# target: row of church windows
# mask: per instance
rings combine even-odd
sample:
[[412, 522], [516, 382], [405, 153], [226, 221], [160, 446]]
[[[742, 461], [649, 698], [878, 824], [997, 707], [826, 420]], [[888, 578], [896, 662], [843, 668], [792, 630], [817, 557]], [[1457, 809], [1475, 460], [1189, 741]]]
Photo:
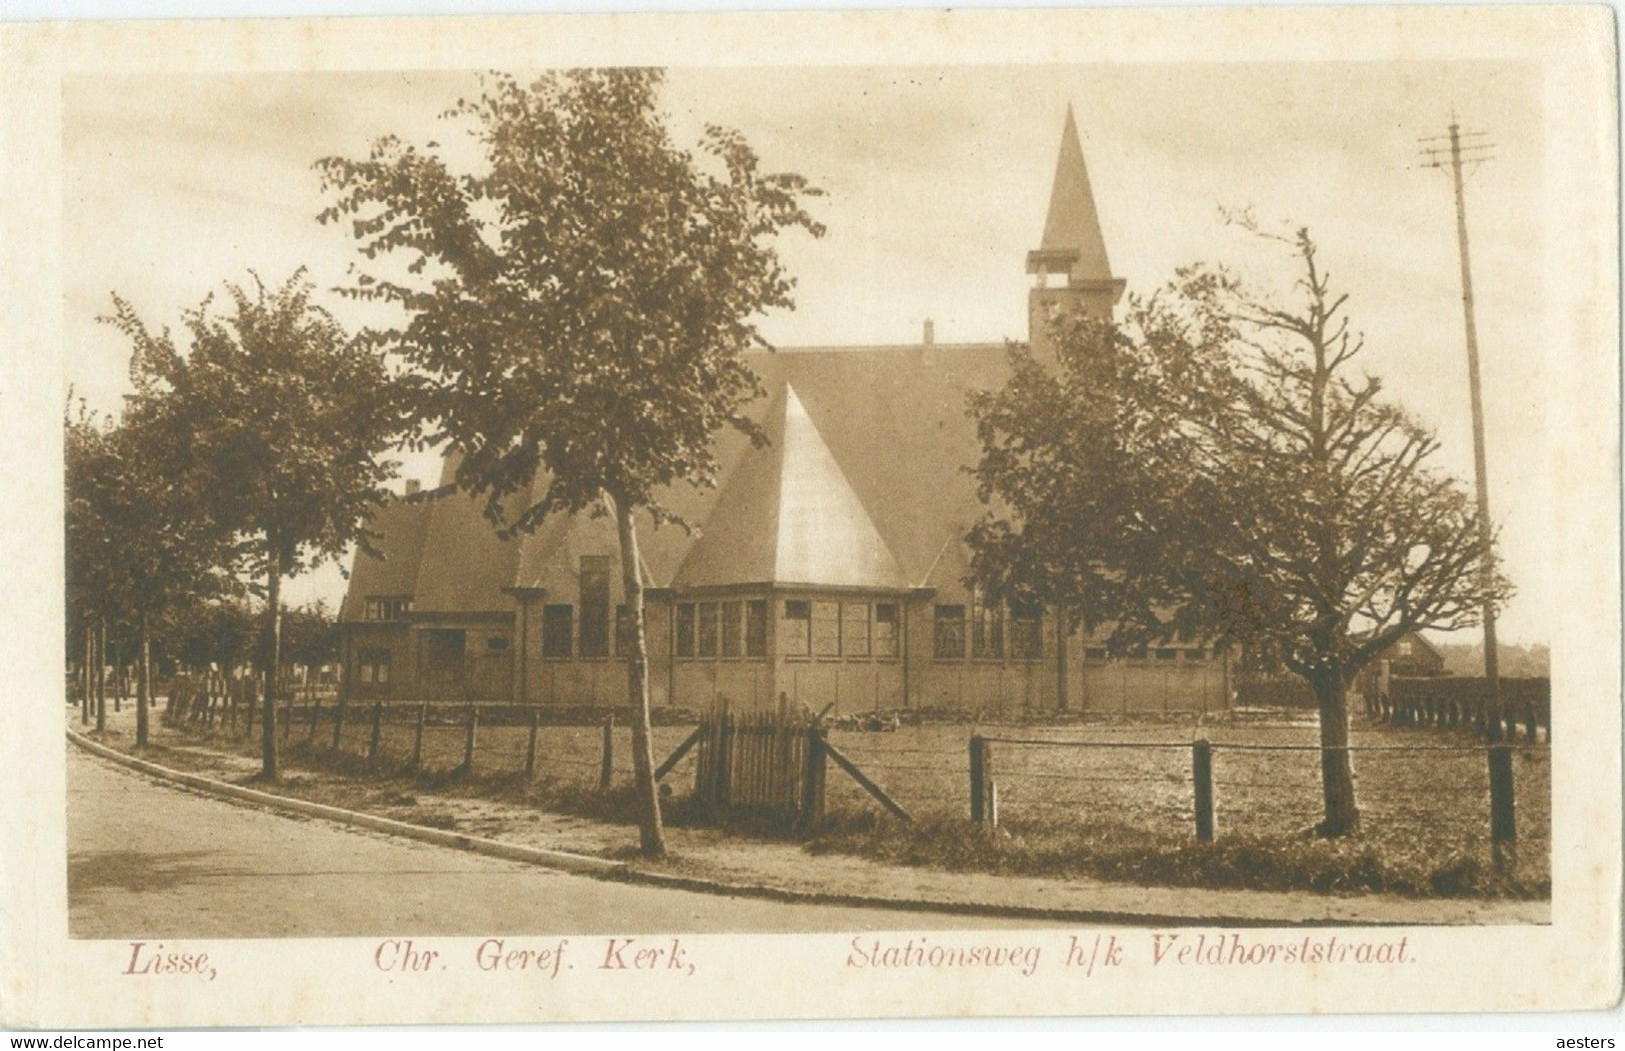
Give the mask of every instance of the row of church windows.
[[[969, 610], [962, 604], [938, 604], [934, 610], [933, 655], [938, 660], [962, 660], [969, 654], [972, 659], [1003, 660], [1006, 654], [1006, 612], [1003, 606], [986, 604], [974, 600]], [[1024, 608], [1011, 610], [1009, 617], [1009, 655], [1016, 660], [1039, 660], [1043, 654], [1040, 611]]]
[[[899, 654], [900, 612], [897, 603], [884, 603], [789, 600], [783, 603], [779, 634], [780, 652], [788, 657], [837, 657], [895, 659]], [[768, 601], [763, 599], [681, 602], [676, 607], [673, 655], [681, 659], [760, 658], [767, 656]], [[607, 605], [582, 602], [579, 634], [575, 629], [575, 607], [568, 604], [548, 604], [543, 607], [542, 654], [545, 659], [598, 658], [609, 657]], [[616, 607], [615, 656], [626, 656], [632, 648], [630, 609], [625, 604]]]

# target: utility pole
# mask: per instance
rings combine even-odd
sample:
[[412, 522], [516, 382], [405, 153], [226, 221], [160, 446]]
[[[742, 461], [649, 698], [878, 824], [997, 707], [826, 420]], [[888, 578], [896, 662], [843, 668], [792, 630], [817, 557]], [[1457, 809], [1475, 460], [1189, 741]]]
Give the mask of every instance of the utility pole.
[[1492, 157], [1493, 146], [1485, 132], [1462, 131], [1453, 111], [1447, 135], [1421, 139], [1425, 167], [1449, 169], [1453, 180], [1470, 391], [1480, 542], [1482, 547], [1481, 574], [1484, 662], [1488, 688], [1486, 712], [1487, 730], [1491, 741], [1500, 741], [1503, 731], [1493, 593], [1494, 587], [1493, 534], [1489, 505], [1480, 371], [1465, 203], [1463, 166], [1468, 165], [1472, 171]]

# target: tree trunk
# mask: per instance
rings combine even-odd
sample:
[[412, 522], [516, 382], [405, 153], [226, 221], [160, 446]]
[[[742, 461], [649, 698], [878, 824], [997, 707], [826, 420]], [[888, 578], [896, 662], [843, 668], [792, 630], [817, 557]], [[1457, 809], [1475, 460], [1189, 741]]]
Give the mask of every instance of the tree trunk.
[[1068, 684], [1067, 623], [1065, 606], [1058, 603], [1055, 607], [1056, 667], [1056, 688], [1057, 710], [1063, 712], [1069, 709]]
[[1332, 837], [1347, 835], [1359, 831], [1359, 813], [1356, 803], [1352, 766], [1349, 748], [1349, 718], [1346, 684], [1340, 674], [1316, 676], [1311, 682], [1317, 699], [1319, 714], [1322, 781], [1326, 819], [1314, 829], [1319, 836]]
[[[107, 655], [107, 637], [106, 616], [99, 616], [97, 620], [95, 676], [95, 687], [99, 706], [105, 705], [107, 693], [106, 669]], [[120, 710], [115, 700], [115, 711]]]
[[91, 693], [88, 687], [88, 663], [83, 659], [85, 654], [81, 653], [80, 666], [75, 677], [75, 688], [78, 694], [81, 725], [89, 725], [93, 704]]
[[138, 618], [138, 678], [136, 700], [136, 747], [143, 748], [148, 744], [149, 722], [149, 708], [152, 692], [150, 660], [150, 635], [147, 615], [144, 611]]
[[636, 793], [639, 803], [640, 846], [644, 857], [657, 858], [666, 853], [657, 786], [653, 774], [652, 737], [643, 592], [638, 545], [632, 509], [626, 500], [614, 499], [613, 503], [620, 541], [624, 594], [631, 615], [633, 638], [628, 664], [630, 701], [635, 713], [632, 723], [632, 746]]
[[262, 726], [262, 779], [275, 782], [279, 777], [275, 696], [276, 677], [280, 661], [280, 580], [282, 569], [280, 555], [274, 539], [270, 545], [267, 579], [267, 606], [263, 630], [266, 636], [261, 708]]
[[92, 692], [90, 688], [88, 642], [89, 621], [87, 617], [84, 622], [85, 634], [82, 639], [79, 663], [75, 677], [75, 687], [79, 697], [82, 724], [88, 724], [94, 707]]
[[86, 651], [87, 662], [86, 669], [86, 686], [87, 704], [93, 704], [96, 709], [96, 728], [99, 733], [106, 730], [106, 712], [105, 697], [100, 699], [101, 704], [97, 702], [94, 686], [94, 663], [96, 656], [95, 631], [95, 622], [87, 620]]

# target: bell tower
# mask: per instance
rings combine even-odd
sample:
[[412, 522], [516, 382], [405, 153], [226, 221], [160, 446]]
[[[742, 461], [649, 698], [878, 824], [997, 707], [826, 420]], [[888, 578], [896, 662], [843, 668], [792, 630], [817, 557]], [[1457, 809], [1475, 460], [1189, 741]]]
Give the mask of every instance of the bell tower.
[[1037, 356], [1052, 356], [1050, 319], [1065, 311], [1081, 311], [1096, 318], [1109, 319], [1125, 288], [1125, 281], [1112, 275], [1073, 113], [1069, 104], [1041, 246], [1027, 255], [1027, 272], [1035, 277], [1029, 296], [1029, 342]]

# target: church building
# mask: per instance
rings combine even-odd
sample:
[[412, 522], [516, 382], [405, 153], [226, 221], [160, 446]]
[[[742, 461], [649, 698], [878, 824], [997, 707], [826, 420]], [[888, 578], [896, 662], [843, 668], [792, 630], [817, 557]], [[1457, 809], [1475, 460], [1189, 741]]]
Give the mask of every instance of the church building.
[[[985, 512], [966, 468], [981, 455], [966, 393], [1003, 386], [1008, 370], [1005, 344], [937, 344], [929, 320], [917, 345], [785, 348], [748, 355], [766, 393], [750, 410], [770, 441], [759, 448], [731, 429], [717, 435], [718, 487], [674, 486], [663, 498], [694, 530], [640, 520], [652, 704], [699, 711], [724, 698], [736, 709], [769, 708], [781, 695], [814, 711], [958, 710], [993, 717], [1057, 712], [1207, 712], [1230, 707], [1229, 658], [1194, 642], [1150, 648], [1126, 659], [1108, 659], [1101, 640], [1060, 634], [1051, 610], [1005, 608], [968, 589], [967, 531]], [[615, 525], [608, 516], [553, 516], [528, 536], [502, 541], [481, 514], [482, 502], [460, 494], [426, 502], [393, 501], [374, 522], [383, 559], [358, 555], [342, 611], [344, 678], [351, 699], [470, 700], [571, 707], [613, 707], [627, 704], [626, 627]], [[1125, 283], [1112, 274], [1075, 123], [1069, 109], [1040, 247], [1029, 253], [1029, 337], [1041, 351], [1052, 312], [1075, 309], [1109, 317]]]

